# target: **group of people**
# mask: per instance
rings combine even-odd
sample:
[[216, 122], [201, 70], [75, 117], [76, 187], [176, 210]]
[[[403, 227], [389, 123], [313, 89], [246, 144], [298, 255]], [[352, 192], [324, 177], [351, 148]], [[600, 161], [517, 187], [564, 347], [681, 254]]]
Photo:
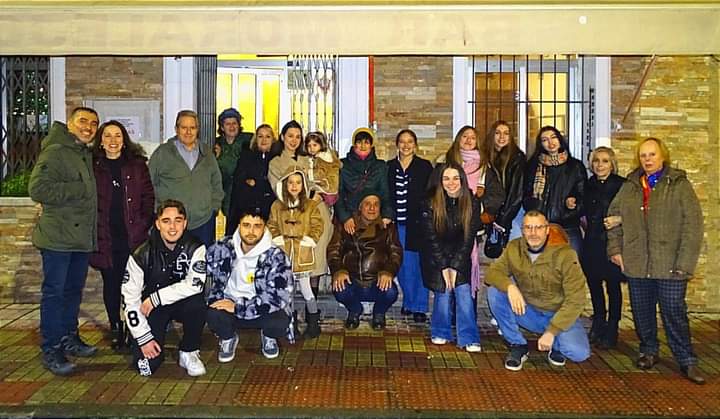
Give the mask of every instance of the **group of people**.
[[[178, 362], [192, 377], [206, 373], [198, 352], [204, 324], [219, 338], [218, 362], [233, 361], [240, 329], [260, 329], [261, 353], [270, 359], [280, 355], [279, 338], [295, 342], [298, 318], [293, 301], [297, 285], [304, 300], [305, 338], [319, 337], [321, 313], [317, 303], [320, 279], [329, 272], [334, 296], [348, 311], [345, 328], [358, 328], [364, 302], [373, 302], [370, 326], [378, 331], [386, 327], [386, 313], [403, 292], [401, 313], [422, 324], [427, 321], [430, 291], [434, 292], [429, 337], [435, 346], [454, 342], [469, 353], [482, 351], [477, 321], [477, 298], [484, 287], [493, 318], [509, 347], [504, 366], [513, 371], [521, 370], [530, 350], [521, 328], [540, 334], [536, 347], [556, 366], [588, 359], [592, 343], [604, 348], [616, 347], [622, 307], [621, 282], [628, 281], [633, 316], [640, 343], [639, 368], [651, 368], [659, 361], [655, 305], [659, 304], [670, 347], [685, 377], [696, 383], [704, 383], [691, 344], [685, 293], [700, 252], [703, 226], [701, 208], [684, 171], [672, 167], [668, 149], [659, 138], [647, 138], [638, 143], [635, 169], [626, 179], [617, 175], [618, 164], [612, 149], [598, 146], [590, 155], [590, 179], [583, 163], [572, 156], [562, 132], [551, 126], [541, 127], [530, 159], [518, 147], [507, 121], [496, 121], [483, 139], [472, 126], [461, 127], [448, 151], [432, 163], [418, 156], [418, 136], [405, 128], [396, 135], [397, 157], [385, 162], [375, 155], [375, 133], [365, 127], [355, 130], [347, 157], [339, 159], [322, 132], [303, 133], [302, 126], [293, 120], [283, 126], [278, 139], [270, 125], [259, 125], [253, 135], [243, 133], [240, 114], [231, 107], [218, 116], [218, 136], [213, 146], [199, 142], [197, 113], [186, 110], [177, 113], [176, 135], [158, 147], [149, 159], [117, 120], [100, 125], [96, 111], [83, 107], [73, 110], [66, 125], [56, 121], [45, 139], [30, 181], [30, 195], [44, 207], [32, 238], [42, 255], [44, 274], [41, 305], [42, 363], [55, 374], [68, 375], [76, 368], [67, 357], [93, 356], [98, 349], [79, 338], [77, 316], [89, 263], [102, 273], [104, 298], [114, 349], [132, 348], [133, 364], [142, 375], [151, 375], [164, 360], [164, 338], [170, 320], [183, 323]], [[586, 301], [586, 283], [590, 290], [594, 316], [589, 335], [578, 320]], [[225, 238], [215, 241], [215, 217], [221, 210], [226, 218]], [[496, 258], [483, 273], [480, 253]]]

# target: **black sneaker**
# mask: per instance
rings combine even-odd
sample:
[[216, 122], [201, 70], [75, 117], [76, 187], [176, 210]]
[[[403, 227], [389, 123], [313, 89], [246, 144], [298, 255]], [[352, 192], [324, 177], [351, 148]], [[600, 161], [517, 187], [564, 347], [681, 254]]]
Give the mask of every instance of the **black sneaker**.
[[413, 321], [416, 323], [426, 323], [427, 321], [427, 316], [425, 313], [421, 312], [416, 312], [414, 313], [413, 314]]
[[66, 376], [71, 374], [75, 370], [76, 366], [65, 357], [63, 349], [59, 345], [43, 352], [42, 357], [42, 363], [44, 367], [54, 374], [60, 376]]
[[77, 332], [63, 337], [62, 336], [60, 345], [65, 354], [77, 357], [93, 357], [97, 352], [97, 348], [93, 346], [89, 345], [82, 341], [78, 333]]
[[371, 325], [372, 329], [377, 330], [383, 330], [386, 326], [386, 319], [385, 314], [374, 314], [372, 318]]
[[557, 367], [561, 367], [565, 365], [566, 363], [566, 359], [564, 355], [563, 355], [558, 351], [551, 350], [548, 354], [548, 362], [552, 365]]
[[350, 329], [350, 330], [358, 328], [360, 323], [359, 319], [360, 317], [360, 313], [355, 313], [349, 312], [347, 318], [345, 322], [345, 328]]
[[527, 345], [511, 345], [510, 350], [505, 360], [505, 368], [512, 371], [520, 371], [522, 368], [524, 363], [528, 358], [529, 351]]

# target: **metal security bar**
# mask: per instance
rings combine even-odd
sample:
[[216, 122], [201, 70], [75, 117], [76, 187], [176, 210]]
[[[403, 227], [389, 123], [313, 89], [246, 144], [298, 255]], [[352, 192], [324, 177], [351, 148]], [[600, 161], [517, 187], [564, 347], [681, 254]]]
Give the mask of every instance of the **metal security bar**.
[[338, 145], [335, 133], [337, 97], [336, 92], [338, 57], [334, 55], [290, 55], [288, 59], [288, 87], [291, 97], [291, 116], [303, 126], [306, 131], [322, 131], [327, 137], [331, 147], [337, 149]]
[[480, 135], [485, 135], [496, 120], [505, 120], [510, 124], [519, 144], [529, 155], [534, 151], [536, 134], [543, 125], [554, 125], [567, 137], [571, 147], [571, 152], [582, 160], [590, 148], [595, 117], [594, 108], [594, 58], [580, 55], [557, 55], [491, 56], [475, 56], [472, 63], [473, 73], [473, 120]]
[[210, 145], [214, 144], [217, 129], [216, 122], [217, 60], [217, 56], [194, 56], [194, 69], [196, 92], [196, 104], [200, 125], [198, 134], [198, 138], [203, 142]]
[[32, 169], [38, 156], [42, 138], [47, 135], [49, 127], [49, 57], [0, 57], [0, 190], [7, 179]]

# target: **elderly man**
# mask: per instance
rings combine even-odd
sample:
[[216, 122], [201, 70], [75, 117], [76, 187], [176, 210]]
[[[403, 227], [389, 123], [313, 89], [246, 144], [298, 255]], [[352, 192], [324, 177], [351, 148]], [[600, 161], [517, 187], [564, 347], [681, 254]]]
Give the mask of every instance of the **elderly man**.
[[223, 196], [222, 179], [214, 153], [208, 145], [198, 141], [199, 122], [197, 114], [190, 110], [183, 110], [178, 113], [175, 126], [176, 135], [157, 148], [150, 158], [149, 167], [157, 203], [170, 199], [178, 200], [186, 205], [188, 217], [188, 231], [209, 247], [215, 240], [215, 215], [221, 207]]
[[32, 237], [33, 244], [40, 249], [44, 277], [40, 305], [40, 328], [42, 336], [42, 364], [55, 375], [69, 375], [76, 367], [65, 356], [89, 357], [96, 353], [96, 348], [87, 344], [80, 339], [78, 332], [78, 315], [87, 273], [90, 253], [96, 250], [96, 222], [97, 206], [96, 185], [92, 165], [92, 157], [88, 147], [98, 128], [98, 115], [93, 109], [81, 107], [73, 110], [66, 125], [56, 120], [42, 143], [40, 155], [31, 175], [29, 186], [30, 197], [44, 207]]
[[512, 240], [499, 258], [487, 270], [485, 281], [492, 286], [488, 291], [489, 306], [510, 349], [504, 366], [511, 371], [520, 371], [529, 354], [527, 342], [519, 327], [541, 334], [537, 344], [539, 351], [548, 351], [548, 360], [551, 365], [564, 366], [566, 357], [575, 362], [585, 361], [590, 355], [590, 347], [586, 332], [578, 318], [584, 306], [586, 297], [586, 280], [578, 261], [577, 254], [568, 244], [567, 237], [559, 227], [549, 225], [545, 216], [537, 210], [527, 211], [523, 219], [522, 237]]
[[386, 323], [385, 314], [398, 297], [398, 289], [393, 280], [402, 261], [402, 249], [395, 224], [391, 223], [386, 226], [381, 218], [380, 197], [372, 193], [364, 195], [359, 205], [359, 211], [352, 216], [356, 227], [352, 235], [340, 226], [336, 226], [330, 243], [327, 250], [328, 262], [333, 278], [332, 286], [336, 299], [348, 309], [348, 316], [344, 326], [350, 330], [359, 327], [359, 318], [363, 310], [362, 301], [374, 302], [371, 326], [376, 330], [384, 329]]

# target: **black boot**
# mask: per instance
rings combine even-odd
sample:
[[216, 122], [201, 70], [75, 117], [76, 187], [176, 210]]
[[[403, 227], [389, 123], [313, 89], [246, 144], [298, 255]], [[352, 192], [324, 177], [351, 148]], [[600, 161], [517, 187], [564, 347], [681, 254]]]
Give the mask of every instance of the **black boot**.
[[319, 324], [320, 316], [320, 309], [315, 313], [309, 313], [306, 308], [305, 316], [307, 324], [307, 328], [306, 329], [303, 336], [307, 339], [308, 338], [317, 338], [321, 333], [321, 329]]
[[122, 350], [126, 343], [125, 336], [125, 328], [123, 323], [118, 321], [119, 322], [112, 322], [110, 326], [111, 338], [111, 349], [117, 352]]
[[594, 317], [592, 324], [591, 329], [589, 333], [589, 343], [594, 344], [601, 342], [603, 339], [607, 328], [607, 324], [604, 319], [595, 319]]
[[612, 322], [608, 324], [604, 335], [598, 345], [603, 349], [611, 349], [617, 347], [618, 331], [618, 322]]

